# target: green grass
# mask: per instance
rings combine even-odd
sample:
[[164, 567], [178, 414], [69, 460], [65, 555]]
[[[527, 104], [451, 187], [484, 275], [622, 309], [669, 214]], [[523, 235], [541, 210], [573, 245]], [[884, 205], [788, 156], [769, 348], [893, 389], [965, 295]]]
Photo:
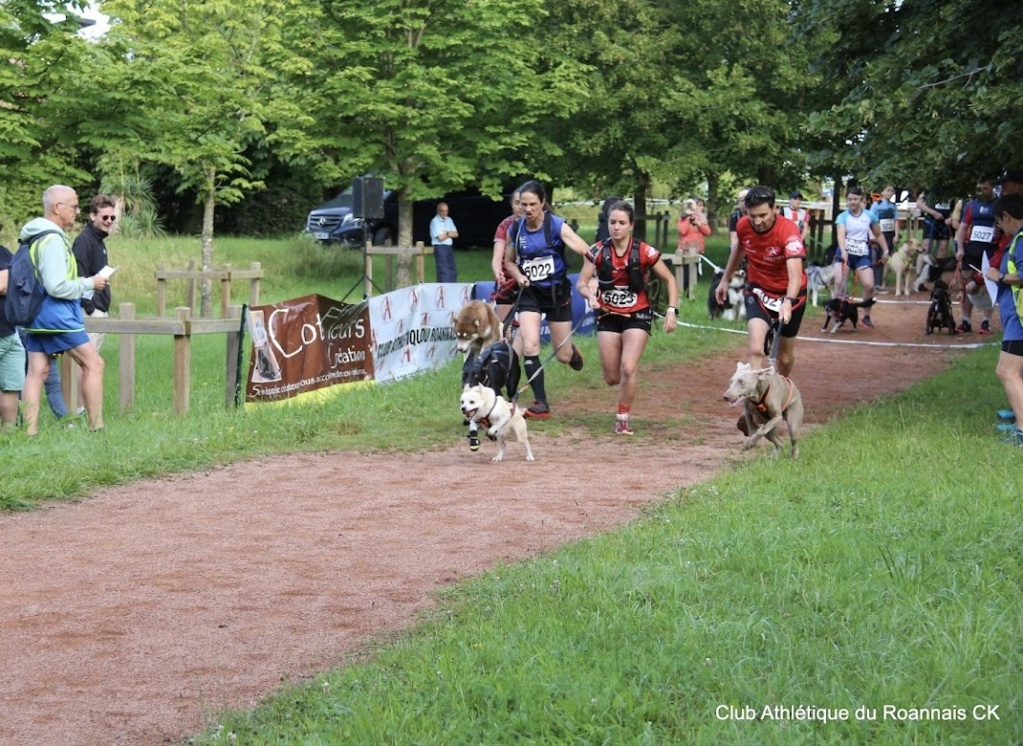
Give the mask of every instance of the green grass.
[[[118, 338], [111, 334], [101, 351], [107, 364], [104, 385], [105, 433], [93, 437], [80, 426], [71, 431], [60, 427], [43, 403], [38, 438], [27, 439], [20, 430], [0, 430], [0, 510], [26, 510], [48, 499], [77, 500], [99, 487], [175, 472], [185, 472], [276, 453], [338, 449], [403, 449], [449, 443], [459, 419], [451, 417], [450, 384], [457, 371], [446, 369], [398, 384], [344, 393], [322, 406], [260, 406], [239, 410], [225, 408], [225, 339], [219, 335], [195, 336], [192, 341], [190, 413], [184, 417], [173, 416], [172, 383], [173, 340], [164, 336], [137, 336], [135, 409], [122, 414], [118, 410]], [[303, 239], [284, 240], [224, 239], [216, 241], [215, 264], [244, 268], [260, 261], [265, 274], [260, 286], [262, 304], [315, 293], [352, 300], [361, 298], [362, 258], [360, 252], [322, 247]], [[155, 316], [156, 284], [153, 274], [157, 267], [182, 268], [199, 255], [199, 239], [175, 237], [150, 241], [108, 240], [111, 263], [120, 266], [113, 283], [114, 303], [134, 302], [138, 319]], [[731, 342], [706, 332], [671, 335], [650, 345], [645, 359], [654, 362], [698, 357], [710, 347]], [[459, 272], [463, 280], [489, 279], [489, 251], [458, 251]], [[170, 281], [167, 288], [167, 312], [186, 301], [185, 282]], [[547, 378], [554, 387], [570, 385], [570, 372], [557, 365]], [[248, 301], [247, 282], [232, 288], [232, 303]], [[385, 259], [377, 257], [373, 276], [385, 287]], [[579, 341], [584, 353], [595, 360], [597, 350], [591, 337]], [[426, 281], [435, 280], [433, 261], [426, 261]], [[242, 377], [248, 373], [248, 339]], [[415, 440], [405, 437], [410, 427], [418, 432]]]
[[[1023, 740], [1023, 646], [1023, 534], [1019, 452], [992, 443], [991, 412], [1002, 401], [993, 373], [994, 350], [973, 352], [940, 377], [853, 413], [804, 439], [801, 460], [758, 458], [704, 485], [682, 491], [624, 529], [577, 543], [539, 559], [495, 570], [443, 593], [441, 606], [406, 634], [370, 645], [347, 666], [279, 693], [254, 712], [226, 714], [198, 743], [295, 744], [397, 743], [434, 744], [504, 743], [1009, 744]], [[847, 719], [834, 722], [762, 718], [765, 707], [847, 709]], [[721, 706], [755, 710], [755, 720], [716, 717]], [[974, 720], [974, 706], [998, 705], [999, 720]], [[944, 711], [944, 719], [908, 719], [925, 707]], [[862, 706], [876, 713], [873, 719], [855, 716]]]

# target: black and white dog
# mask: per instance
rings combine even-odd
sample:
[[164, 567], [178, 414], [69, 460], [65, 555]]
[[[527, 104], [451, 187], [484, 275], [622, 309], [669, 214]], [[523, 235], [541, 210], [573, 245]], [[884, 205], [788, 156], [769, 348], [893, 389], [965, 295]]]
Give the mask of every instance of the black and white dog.
[[724, 276], [723, 270], [719, 270], [714, 273], [710, 286], [708, 296], [708, 313], [710, 319], [722, 318], [727, 321], [733, 321], [746, 315], [743, 292], [745, 286], [746, 276], [745, 272], [740, 269], [733, 274], [729, 282], [727, 296], [725, 304], [719, 304], [716, 299], [716, 290]]

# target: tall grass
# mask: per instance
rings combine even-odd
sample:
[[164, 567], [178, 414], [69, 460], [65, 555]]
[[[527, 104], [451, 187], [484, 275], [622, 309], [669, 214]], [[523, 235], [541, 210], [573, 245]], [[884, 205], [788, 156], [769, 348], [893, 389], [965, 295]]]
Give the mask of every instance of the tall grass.
[[1023, 742], [1023, 566], [1019, 451], [993, 444], [990, 409], [998, 398], [991, 373], [992, 350], [975, 352], [941, 376], [814, 432], [797, 462], [759, 458], [707, 484], [679, 492], [622, 530], [584, 541], [530, 562], [500, 568], [444, 593], [441, 607], [402, 637], [369, 645], [350, 665], [279, 693], [255, 711], [226, 714], [196, 743], [295, 744], [392, 743], [441, 744], [586, 743], [741, 744], [1010, 744]]

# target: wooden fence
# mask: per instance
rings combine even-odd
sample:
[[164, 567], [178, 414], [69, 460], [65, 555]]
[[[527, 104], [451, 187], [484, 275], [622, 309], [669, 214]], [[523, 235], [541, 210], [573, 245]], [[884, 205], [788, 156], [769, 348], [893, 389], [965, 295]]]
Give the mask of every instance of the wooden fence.
[[[173, 413], [179, 416], [189, 412], [190, 387], [191, 337], [202, 334], [226, 334], [225, 367], [225, 405], [233, 406], [239, 379], [238, 361], [243, 337], [243, 306], [230, 304], [231, 284], [232, 280], [247, 280], [249, 284], [249, 305], [259, 305], [260, 280], [263, 275], [259, 263], [253, 263], [249, 270], [232, 270], [229, 264], [211, 271], [157, 269], [155, 273], [157, 284], [157, 319], [136, 319], [135, 303], [120, 303], [117, 317], [86, 317], [85, 323], [86, 332], [119, 334], [119, 407], [122, 412], [132, 409], [135, 405], [136, 359], [136, 334], [151, 334], [173, 336]], [[195, 288], [203, 280], [219, 280], [221, 291], [221, 318], [194, 318]], [[189, 283], [188, 298], [192, 305], [175, 307], [172, 318], [165, 313], [166, 283], [171, 280], [183, 280]], [[75, 363], [66, 354], [61, 361], [62, 386], [65, 402], [77, 402], [78, 377]]]

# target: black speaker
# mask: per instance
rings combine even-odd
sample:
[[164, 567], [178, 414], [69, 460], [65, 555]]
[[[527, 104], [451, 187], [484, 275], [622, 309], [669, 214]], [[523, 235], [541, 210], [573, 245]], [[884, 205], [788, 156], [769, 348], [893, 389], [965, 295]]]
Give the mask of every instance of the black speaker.
[[353, 180], [353, 214], [356, 218], [376, 220], [384, 218], [383, 183], [383, 178], [358, 177]]

